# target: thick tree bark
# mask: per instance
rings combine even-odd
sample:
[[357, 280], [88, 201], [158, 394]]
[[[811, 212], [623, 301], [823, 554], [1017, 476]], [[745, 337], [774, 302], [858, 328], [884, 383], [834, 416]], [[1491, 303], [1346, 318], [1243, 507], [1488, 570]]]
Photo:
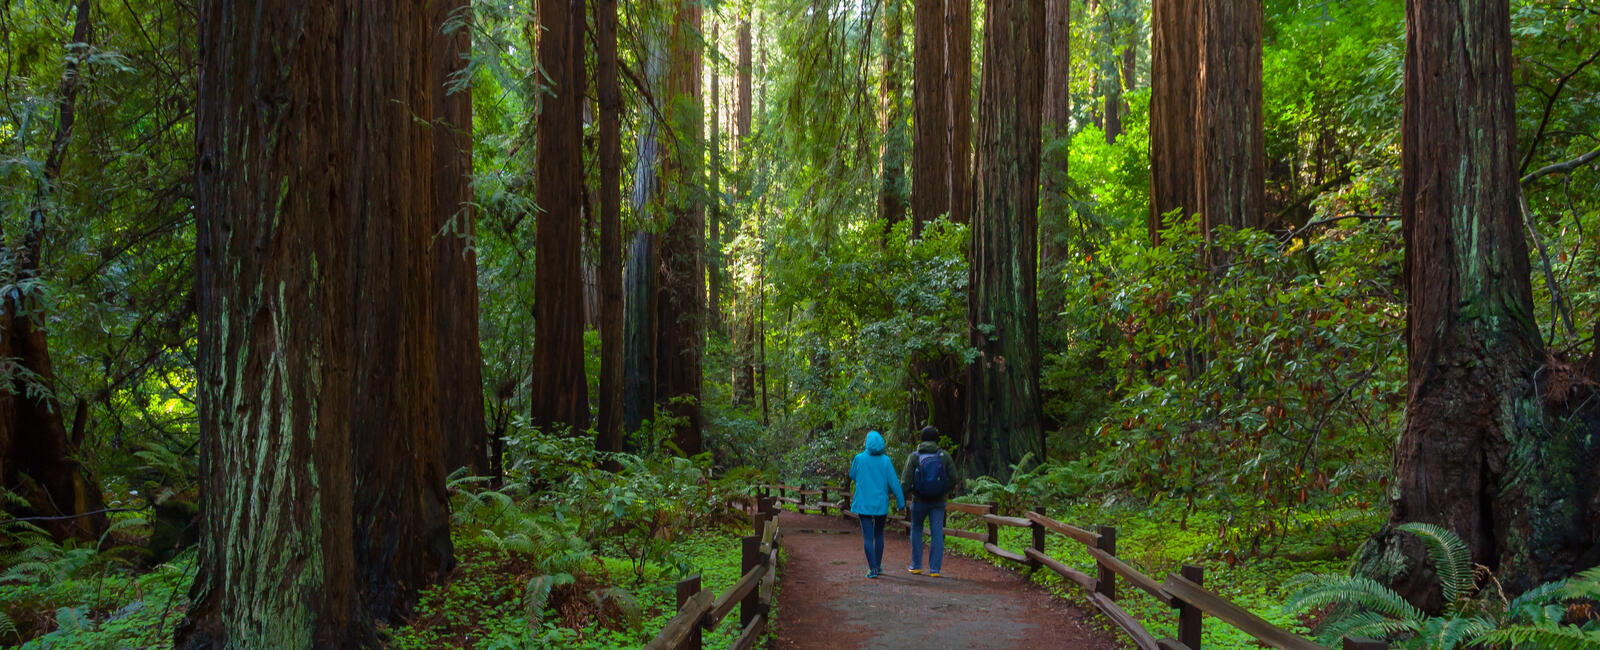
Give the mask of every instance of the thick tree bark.
[[1258, 227], [1262, 222], [1264, 205], [1264, 156], [1262, 110], [1262, 13], [1261, 0], [1203, 0], [1199, 14], [1199, 64], [1195, 126], [1196, 209], [1202, 213], [1203, 226], [1209, 240], [1210, 231], [1221, 224], [1236, 228]]
[[970, 251], [969, 340], [980, 356], [969, 366], [969, 408], [963, 458], [971, 473], [1007, 477], [1010, 466], [1029, 453], [1042, 462], [1044, 438], [1039, 390], [1038, 327], [1036, 304], [1037, 218], [1042, 90], [1038, 80], [1043, 71], [1045, 17], [1043, 4], [1029, 0], [989, 0], [985, 16], [984, 64], [979, 109], [977, 196]]
[[944, 0], [912, 0], [914, 8], [912, 185], [911, 204], [914, 236], [920, 236], [924, 226], [949, 210], [950, 150], [948, 139], [948, 118], [950, 104], [946, 95], [949, 86], [945, 80], [945, 27]]
[[1199, 47], [1196, 35], [1200, 0], [1152, 0], [1152, 58], [1150, 121], [1151, 155], [1150, 161], [1152, 185], [1148, 226], [1151, 242], [1158, 242], [1165, 215], [1175, 210], [1187, 214], [1196, 210], [1196, 142], [1195, 123], [1199, 61]]
[[[1492, 567], [1509, 590], [1518, 591], [1594, 564], [1596, 558], [1596, 466], [1584, 461], [1600, 449], [1592, 440], [1593, 421], [1550, 418], [1545, 409], [1561, 395], [1539, 393], [1541, 372], [1547, 386], [1560, 385], [1561, 366], [1549, 366], [1533, 317], [1528, 256], [1519, 218], [1511, 44], [1507, 3], [1492, 0], [1408, 1], [1402, 175], [1402, 214], [1407, 256], [1409, 383], [1405, 423], [1394, 457], [1395, 486], [1391, 524], [1421, 520], [1454, 530], [1471, 548], [1474, 561]], [[1365, 569], [1393, 582], [1397, 577], [1377, 558], [1400, 541], [1388, 527], [1364, 550]], [[1401, 578], [1401, 590], [1415, 596], [1437, 590]]]
[[440, 429], [432, 237], [439, 219], [434, 129], [414, 117], [432, 112], [436, 25], [424, 7], [366, 0], [345, 0], [326, 7], [222, 1], [201, 5], [200, 94], [197, 106], [197, 283], [200, 327], [201, 545], [188, 619], [178, 633], [178, 647], [361, 647], [376, 644], [373, 619], [397, 619], [408, 611], [418, 591], [451, 566]]
[[604, 452], [623, 451], [623, 390], [624, 336], [623, 261], [621, 246], [620, 192], [620, 123], [622, 107], [618, 77], [617, 42], [617, 0], [597, 0], [595, 14], [597, 59], [598, 125], [600, 204], [600, 291], [602, 300], [600, 314], [601, 357], [597, 449]]
[[680, 421], [674, 428], [674, 443], [687, 456], [701, 451], [701, 357], [704, 345], [705, 288], [703, 262], [704, 207], [699, 198], [702, 175], [702, 118], [700, 99], [701, 58], [698, 44], [702, 9], [692, 0], [678, 0], [670, 41], [671, 45], [667, 73], [668, 121], [676, 130], [673, 146], [663, 152], [662, 179], [668, 194], [669, 223], [661, 238], [660, 263], [656, 269], [660, 298], [657, 304], [657, 404]]
[[[738, 146], [741, 148], [750, 135], [752, 118], [752, 53], [751, 30], [748, 19], [740, 21], [738, 36], [738, 76], [737, 85], [738, 89], [737, 127]], [[742, 166], [745, 159], [740, 158]]]
[[[623, 432], [637, 432], [645, 420], [653, 419], [657, 392], [656, 376], [658, 359], [657, 346], [659, 325], [657, 321], [659, 248], [658, 236], [648, 231], [640, 231], [635, 234], [629, 248], [624, 271], [623, 399], [622, 408]], [[653, 219], [652, 206], [659, 203], [661, 186], [658, 177], [663, 156], [657, 134], [659, 127], [655, 119], [646, 119], [635, 146], [633, 183], [630, 205], [639, 222], [645, 223]], [[645, 84], [657, 92], [664, 72], [666, 55], [658, 43], [653, 42], [645, 48], [642, 64]]]
[[467, 6], [465, 0], [433, 2], [430, 24], [441, 30], [434, 35], [434, 78], [429, 82], [433, 96], [435, 153], [439, 209], [433, 237], [434, 289], [440, 302], [435, 312], [437, 325], [436, 348], [440, 387], [439, 416], [445, 452], [444, 467], [447, 473], [465, 467], [471, 475], [484, 475], [490, 471], [488, 435], [485, 422], [481, 349], [479, 345], [476, 257], [471, 243], [475, 232], [472, 188], [472, 109], [470, 88], [464, 85], [452, 93], [458, 75], [465, 69], [471, 46], [470, 30], [465, 24], [447, 33], [440, 28]]
[[[63, 421], [46, 334], [33, 319], [38, 307], [32, 297], [15, 288], [0, 298], [0, 357], [15, 364], [8, 389], [0, 392], [0, 485], [28, 501], [23, 516], [65, 517], [38, 523], [56, 539], [97, 540], [107, 526], [100, 489], [93, 477], [75, 457], [79, 441], [69, 437]], [[16, 285], [38, 278], [48, 203], [54, 195], [75, 121], [76, 99], [81, 83], [77, 59], [68, 58], [56, 99], [57, 123], [26, 226], [22, 248], [12, 261]], [[86, 48], [91, 39], [90, 1], [77, 0], [72, 45]]]
[[971, 0], [946, 0], [945, 22], [946, 38], [945, 74], [947, 87], [949, 128], [947, 133], [949, 174], [948, 188], [950, 195], [948, 206], [952, 223], [969, 223], [973, 205], [971, 78], [972, 64], [972, 27]]
[[585, 23], [584, 0], [539, 0], [540, 20], [546, 30], [539, 40], [539, 63], [549, 80], [548, 94], [542, 99], [537, 128], [536, 194], [540, 212], [537, 217], [533, 404], [532, 425], [545, 428], [564, 428], [576, 432], [588, 429], [590, 419], [584, 363], [584, 289], [581, 273], [582, 191], [583, 185], [582, 122], [584, 82], [583, 29]]

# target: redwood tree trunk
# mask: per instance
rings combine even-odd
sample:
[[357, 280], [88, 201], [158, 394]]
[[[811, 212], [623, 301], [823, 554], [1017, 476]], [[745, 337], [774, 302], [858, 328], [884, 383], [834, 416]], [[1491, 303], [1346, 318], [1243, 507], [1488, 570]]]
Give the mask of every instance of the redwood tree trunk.
[[[1491, 567], [1509, 590], [1518, 591], [1594, 564], [1596, 466], [1592, 422], [1549, 418], [1545, 406], [1558, 395], [1539, 395], [1540, 372], [1553, 387], [1561, 367], [1550, 367], [1533, 318], [1528, 256], [1519, 218], [1511, 44], [1507, 3], [1490, 0], [1408, 1], [1402, 179], [1402, 214], [1407, 256], [1409, 387], [1405, 423], [1394, 457], [1395, 486], [1391, 523], [1423, 521], [1453, 529], [1471, 548], [1474, 561]], [[1364, 552], [1369, 561], [1398, 541], [1388, 528]], [[1430, 586], [1400, 581], [1403, 592], [1427, 593]]]
[[1042, 462], [1044, 440], [1040, 399], [1036, 291], [1037, 200], [1040, 151], [1042, 61], [1045, 20], [1043, 4], [1029, 0], [989, 0], [985, 17], [984, 65], [979, 108], [977, 199], [971, 234], [969, 306], [970, 343], [980, 354], [969, 368], [969, 408], [963, 458], [972, 475], [1008, 476], [1009, 466], [1029, 453]]
[[[64, 425], [60, 400], [56, 399], [53, 369], [45, 332], [33, 319], [39, 307], [31, 296], [13, 288], [0, 299], [0, 359], [10, 359], [19, 368], [11, 373], [10, 387], [0, 393], [0, 486], [22, 497], [29, 504], [19, 515], [67, 518], [36, 522], [57, 539], [75, 538], [94, 542], [106, 530], [107, 520], [99, 487], [87, 469], [75, 457], [80, 441], [70, 438]], [[68, 58], [57, 100], [57, 121], [33, 207], [29, 211], [22, 248], [12, 261], [16, 284], [38, 278], [48, 204], [54, 195], [75, 119], [77, 90], [81, 87], [77, 60]], [[90, 40], [90, 2], [77, 0], [72, 44], [86, 46]]]
[[623, 450], [623, 340], [624, 328], [620, 204], [620, 122], [622, 106], [618, 78], [617, 43], [617, 0], [597, 0], [595, 12], [599, 117], [598, 124], [600, 216], [600, 261], [599, 265], [601, 302], [600, 316], [601, 356], [597, 449], [604, 452], [617, 452]]
[[[471, 475], [486, 475], [491, 469], [484, 408], [481, 349], [479, 345], [477, 272], [474, 248], [470, 246], [475, 230], [472, 186], [472, 109], [470, 88], [464, 85], [452, 92], [458, 74], [465, 70], [471, 47], [470, 29], [465, 24], [448, 33], [441, 31], [434, 35], [434, 78], [430, 81], [435, 119], [433, 126], [439, 208], [433, 243], [435, 296], [441, 301], [436, 310], [436, 359], [439, 369], [439, 387], [446, 392], [439, 401], [439, 417], [445, 452], [445, 472], [466, 468]], [[465, 0], [433, 2], [430, 25], [442, 26], [467, 5]]]
[[914, 17], [912, 183], [911, 205], [914, 236], [920, 236], [924, 226], [949, 210], [949, 162], [948, 125], [949, 103], [946, 96], [948, 85], [945, 80], [945, 39], [944, 0], [913, 0]]
[[418, 335], [432, 331], [427, 239], [437, 215], [430, 130], [412, 119], [428, 112], [427, 78], [433, 31], [422, 6], [351, 0], [313, 7], [291, 2], [247, 3], [223, 0], [200, 5], [200, 93], [197, 105], [197, 276], [201, 445], [201, 543], [187, 620], [177, 635], [178, 647], [361, 647], [376, 643], [372, 615], [402, 603], [426, 582], [400, 572], [413, 565], [438, 570], [442, 557], [403, 558], [431, 540], [395, 537], [395, 533], [443, 530], [444, 521], [411, 521], [434, 486], [406, 485], [429, 473], [435, 482], [442, 455], [418, 434], [435, 433], [433, 341]]
[[953, 223], [969, 223], [972, 208], [972, 120], [971, 112], [972, 29], [971, 0], [946, 0], [945, 25], [945, 69], [948, 103], [948, 131], [949, 197], [948, 208]]
[[1152, 180], [1148, 226], [1151, 242], [1158, 242], [1165, 214], [1176, 210], [1189, 213], [1197, 209], [1195, 182], [1196, 143], [1195, 122], [1199, 60], [1199, 49], [1196, 34], [1200, 0], [1152, 0], [1152, 52], [1150, 123], [1151, 154], [1150, 163]]
[[539, 0], [539, 17], [545, 31], [539, 39], [539, 62], [550, 83], [539, 112], [537, 134], [536, 191], [539, 208], [535, 249], [536, 273], [532, 424], [537, 427], [562, 428], [577, 432], [588, 429], [590, 419], [583, 359], [584, 309], [584, 287], [581, 271], [582, 195], [583, 187], [582, 121], [584, 83], [583, 28], [585, 23], [584, 0]]
[[1226, 225], [1237, 229], [1259, 226], [1263, 219], [1264, 183], [1264, 158], [1262, 110], [1262, 0], [1203, 0], [1199, 14], [1199, 67], [1194, 132], [1196, 136], [1196, 210], [1200, 211], [1207, 236], [1215, 226]]
[[695, 0], [678, 0], [673, 25], [667, 73], [668, 121], [679, 129], [672, 146], [663, 152], [662, 176], [667, 195], [668, 226], [662, 236], [657, 277], [660, 298], [657, 307], [657, 404], [679, 421], [674, 428], [674, 442], [684, 455], [694, 455], [701, 451], [701, 357], [704, 345], [705, 288], [703, 262], [704, 207], [698, 197], [703, 172], [701, 163], [703, 152], [700, 89], [701, 56], [699, 48], [701, 9]]
[[[1070, 136], [1071, 106], [1070, 70], [1071, 0], [1045, 0], [1046, 35], [1042, 111], [1042, 139], [1048, 146], [1041, 153], [1041, 269], [1048, 269], [1065, 260], [1067, 231], [1070, 214], [1064, 183], [1068, 178], [1068, 144], [1064, 139]], [[1062, 294], [1061, 282], [1048, 280], [1045, 286], [1047, 294]], [[1058, 304], [1062, 299], [1043, 301], [1048, 306]]]

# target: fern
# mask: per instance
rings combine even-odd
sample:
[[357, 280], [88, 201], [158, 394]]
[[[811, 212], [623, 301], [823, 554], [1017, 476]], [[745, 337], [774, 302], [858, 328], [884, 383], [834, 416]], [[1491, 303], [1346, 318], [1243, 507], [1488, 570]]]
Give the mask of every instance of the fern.
[[1574, 626], [1542, 626], [1518, 625], [1490, 631], [1476, 638], [1474, 642], [1495, 648], [1541, 650], [1592, 650], [1600, 646], [1600, 629], [1584, 629]]
[[0, 638], [10, 637], [14, 638], [18, 637], [18, 631], [13, 621], [6, 612], [0, 610]]
[[1495, 628], [1495, 621], [1480, 617], [1438, 617], [1428, 619], [1419, 631], [1418, 637], [1406, 645], [1412, 647], [1427, 648], [1431, 650], [1452, 650], [1476, 639]]
[[1423, 523], [1405, 523], [1396, 528], [1417, 535], [1425, 544], [1436, 573], [1440, 580], [1444, 600], [1447, 606], [1453, 606], [1471, 585], [1473, 573], [1469, 550], [1463, 541], [1451, 531], [1435, 525]]
[[1325, 575], [1306, 575], [1295, 578], [1297, 582], [1305, 585], [1289, 597], [1285, 607], [1296, 610], [1320, 607], [1332, 604], [1353, 604], [1393, 618], [1416, 621], [1424, 618], [1424, 614], [1394, 591], [1365, 576]]

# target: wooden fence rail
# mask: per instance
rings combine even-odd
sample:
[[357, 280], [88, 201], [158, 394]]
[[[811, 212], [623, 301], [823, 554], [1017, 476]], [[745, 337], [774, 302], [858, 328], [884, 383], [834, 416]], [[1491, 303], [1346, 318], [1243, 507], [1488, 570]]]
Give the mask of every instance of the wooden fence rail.
[[757, 497], [755, 511], [751, 516], [754, 534], [741, 539], [741, 578], [721, 594], [701, 589], [701, 575], [695, 574], [677, 582], [677, 613], [645, 647], [649, 650], [701, 650], [703, 631], [714, 629], [737, 607], [740, 612], [740, 634], [730, 646], [731, 650], [745, 650], [752, 647], [766, 628], [776, 580], [778, 551], [782, 534], [776, 519], [776, 499]]
[[[1205, 588], [1202, 568], [1190, 564], [1159, 581], [1140, 572], [1116, 556], [1116, 527], [1100, 525], [1094, 532], [1046, 517], [1044, 508], [1036, 507], [1017, 517], [998, 515], [993, 504], [965, 504], [949, 502], [947, 510], [975, 515], [987, 528], [982, 533], [945, 527], [944, 534], [982, 542], [985, 552], [1036, 569], [1045, 567], [1086, 592], [1087, 600], [1128, 635], [1140, 650], [1201, 650], [1203, 616], [1209, 615], [1242, 631], [1269, 647], [1290, 650], [1326, 650], [1323, 646], [1274, 625]], [[1121, 608], [1116, 599], [1117, 577], [1153, 597], [1159, 602], [1174, 608], [1178, 621], [1178, 638], [1155, 639], [1141, 623]], [[1083, 546], [1096, 563], [1095, 576], [1074, 568], [1045, 553], [1048, 533], [1059, 534]], [[1031, 528], [1031, 545], [1020, 554], [999, 547], [999, 527]], [[799, 487], [764, 486], [764, 492], [777, 496], [776, 502], [796, 504], [803, 513], [808, 507], [827, 514], [820, 504], [804, 504], [804, 493]], [[1383, 650], [1389, 647], [1387, 642], [1347, 637], [1343, 641], [1342, 650]], [[824, 504], [838, 510], [840, 516], [856, 518], [841, 506], [845, 490], [833, 485], [817, 492], [841, 495], [838, 503]], [[905, 517], [891, 516], [889, 522], [909, 528]], [[784, 492], [800, 493], [800, 499], [783, 497]]]

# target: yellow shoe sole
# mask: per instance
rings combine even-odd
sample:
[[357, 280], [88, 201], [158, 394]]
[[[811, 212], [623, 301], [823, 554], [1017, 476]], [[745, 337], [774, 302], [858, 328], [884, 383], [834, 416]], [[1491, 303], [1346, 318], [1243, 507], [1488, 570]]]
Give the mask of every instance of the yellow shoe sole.
[[928, 574], [929, 577], [933, 577], [938, 578], [936, 577], [941, 577], [941, 573], [934, 572]]
[[921, 575], [925, 572], [920, 569], [907, 569], [908, 573]]

